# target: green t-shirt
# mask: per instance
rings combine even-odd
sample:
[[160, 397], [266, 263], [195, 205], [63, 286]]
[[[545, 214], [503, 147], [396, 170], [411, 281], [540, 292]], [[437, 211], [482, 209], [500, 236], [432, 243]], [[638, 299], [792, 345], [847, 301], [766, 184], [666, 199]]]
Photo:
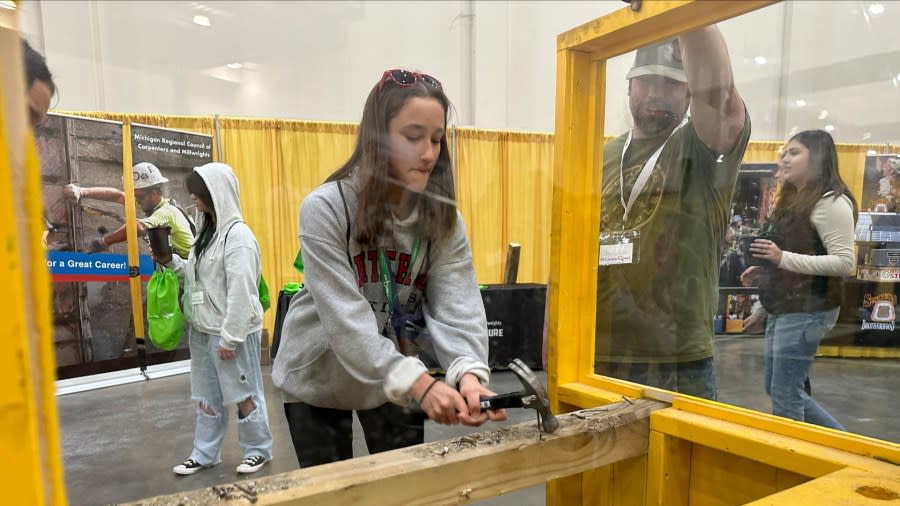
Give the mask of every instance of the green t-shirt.
[[163, 197], [159, 204], [148, 217], [139, 220], [145, 227], [150, 228], [165, 225], [171, 226], [171, 239], [173, 248], [177, 254], [183, 258], [187, 258], [189, 251], [194, 239], [191, 229], [190, 224], [182, 211], [171, 204], [169, 199]]
[[[638, 244], [639, 258], [636, 264], [601, 266], [598, 272], [597, 338], [595, 358], [597, 362], [656, 363], [702, 360], [713, 356], [713, 320], [718, 301], [718, 263], [738, 171], [749, 139], [750, 127], [748, 114], [740, 139], [731, 153], [720, 158], [704, 145], [689, 122], [669, 139], [643, 190], [630, 210], [625, 230], [640, 230]], [[601, 221], [601, 231], [622, 231], [624, 213], [619, 180], [622, 152], [626, 138], [624, 134], [606, 144], [604, 151]], [[626, 202], [643, 164], [667, 137], [631, 141], [622, 169]]]

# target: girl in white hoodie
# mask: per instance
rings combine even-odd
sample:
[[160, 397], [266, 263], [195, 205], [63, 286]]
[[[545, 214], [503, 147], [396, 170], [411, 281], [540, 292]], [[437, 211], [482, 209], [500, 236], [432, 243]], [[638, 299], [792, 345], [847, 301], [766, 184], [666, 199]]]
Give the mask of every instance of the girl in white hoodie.
[[242, 220], [238, 182], [230, 166], [220, 163], [211, 163], [196, 168], [185, 182], [192, 201], [202, 215], [198, 236], [186, 261], [176, 256], [154, 257], [159, 263], [170, 265], [184, 285], [183, 308], [190, 328], [191, 378], [192, 399], [198, 402], [193, 451], [188, 459], [172, 468], [177, 475], [188, 475], [221, 462], [221, 448], [227, 425], [227, 404], [238, 404], [238, 439], [245, 458], [235, 471], [245, 474], [255, 472], [271, 459], [272, 439], [269, 427], [259, 360], [263, 310], [259, 301], [260, 256], [258, 244], [251, 230]]

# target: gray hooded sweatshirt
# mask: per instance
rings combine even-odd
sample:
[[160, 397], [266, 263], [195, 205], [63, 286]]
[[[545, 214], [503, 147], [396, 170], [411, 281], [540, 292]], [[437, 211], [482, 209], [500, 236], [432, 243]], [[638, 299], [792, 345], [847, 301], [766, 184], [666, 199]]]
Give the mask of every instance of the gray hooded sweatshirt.
[[[193, 169], [202, 177], [210, 192], [216, 215], [215, 232], [198, 259], [193, 246], [187, 260], [180, 259], [177, 255], [173, 255], [170, 265], [184, 285], [183, 307], [186, 319], [195, 330], [220, 337], [220, 343], [223, 348], [234, 350], [250, 334], [261, 330], [263, 311], [258, 298], [258, 282], [260, 275], [260, 257], [259, 248], [253, 233], [243, 221], [239, 200], [239, 185], [231, 167], [222, 163], [211, 163]], [[199, 223], [198, 230], [202, 230], [205, 224], [205, 215]]]
[[[348, 223], [342, 199], [335, 181], [320, 186], [305, 198], [300, 209], [300, 240], [305, 268], [303, 289], [294, 296], [283, 324], [279, 348], [272, 370], [273, 383], [282, 390], [285, 402], [305, 402], [315, 406], [338, 409], [371, 409], [389, 401], [403, 406], [411, 402], [408, 391], [427, 368], [418, 357], [401, 355], [396, 340], [383, 334], [389, 314], [385, 292], [379, 277], [377, 249], [366, 249], [354, 240], [355, 226]], [[447, 372], [445, 381], [454, 388], [465, 373], [473, 373], [484, 385], [489, 381], [487, 327], [484, 307], [477, 283], [465, 227], [459, 215], [453, 235], [430, 245], [421, 244], [418, 255], [413, 255], [414, 233], [418, 212], [414, 211], [408, 218], [387, 222], [387, 229], [394, 234], [383, 246], [393, 273], [399, 302], [410, 307], [421, 302], [431, 347], [440, 365]], [[341, 183], [351, 219], [356, 216], [358, 183], [352, 175]], [[348, 245], [347, 228], [352, 234]]]

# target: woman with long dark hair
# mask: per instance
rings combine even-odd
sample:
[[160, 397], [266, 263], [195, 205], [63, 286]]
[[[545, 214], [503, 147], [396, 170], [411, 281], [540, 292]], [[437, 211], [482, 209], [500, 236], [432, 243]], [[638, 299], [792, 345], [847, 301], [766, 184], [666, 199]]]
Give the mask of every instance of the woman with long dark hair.
[[[385, 72], [370, 92], [363, 111], [356, 148], [348, 161], [302, 201], [300, 212], [300, 240], [304, 266], [304, 289], [294, 296], [283, 325], [281, 341], [273, 367], [273, 381], [283, 392], [285, 412], [300, 465], [306, 467], [352, 457], [352, 412], [357, 412], [370, 454], [423, 443], [425, 416], [439, 423], [477, 426], [488, 420], [505, 420], [504, 410], [480, 411], [479, 396], [493, 394], [486, 386], [489, 379], [486, 318], [463, 222], [456, 208], [452, 167], [446, 137], [450, 103], [437, 78], [396, 68]], [[447, 371], [442, 381], [429, 375], [429, 365]]]
[[784, 417], [842, 430], [843, 426], [803, 389], [819, 343], [836, 323], [840, 309], [842, 278], [852, 273], [855, 263], [853, 244], [857, 205], [839, 173], [835, 144], [829, 133], [819, 130], [798, 132], [787, 143], [777, 165], [782, 186], [769, 221], [772, 230], [767, 237], [755, 240], [749, 247], [753, 256], [767, 261], [766, 265], [750, 267], [740, 277], [746, 287], [757, 281], [760, 287], [760, 301], [768, 315], [765, 340], [765, 390], [771, 396], [773, 414]]

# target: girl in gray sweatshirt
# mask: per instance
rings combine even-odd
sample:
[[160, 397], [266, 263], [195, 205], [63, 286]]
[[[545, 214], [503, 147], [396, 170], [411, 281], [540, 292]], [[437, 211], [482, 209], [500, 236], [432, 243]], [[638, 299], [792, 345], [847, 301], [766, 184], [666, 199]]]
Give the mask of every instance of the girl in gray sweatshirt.
[[[445, 134], [450, 104], [439, 82], [431, 76], [397, 69], [386, 71], [370, 93], [365, 106], [354, 153], [344, 165], [304, 199], [300, 211], [300, 241], [305, 269], [304, 288], [293, 299], [283, 325], [279, 350], [273, 366], [273, 383], [282, 390], [288, 423], [301, 467], [352, 458], [352, 410], [357, 412], [371, 453], [423, 443], [425, 416], [439, 423], [477, 426], [489, 420], [505, 420], [505, 411], [480, 411], [479, 396], [490, 395], [486, 320], [464, 224], [456, 209], [452, 169]], [[447, 371], [442, 382], [429, 375], [429, 365]]]

